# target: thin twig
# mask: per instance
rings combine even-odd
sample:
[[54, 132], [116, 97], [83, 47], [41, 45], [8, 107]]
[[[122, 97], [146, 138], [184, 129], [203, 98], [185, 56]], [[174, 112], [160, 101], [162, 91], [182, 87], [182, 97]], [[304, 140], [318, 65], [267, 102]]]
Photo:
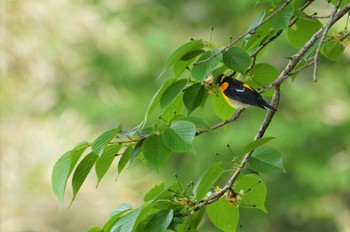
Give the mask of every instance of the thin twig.
[[197, 62], [193, 65], [198, 65], [209, 61], [214, 58], [218, 55], [225, 51], [239, 41], [249, 34], [254, 34], [256, 30], [257, 29], [276, 15], [292, 1], [293, 0], [288, 0], [284, 3], [270, 15], [267, 17], [256, 26], [249, 30], [245, 33], [239, 36], [227, 45], [224, 48], [220, 49], [210, 57], [206, 59]]
[[320, 52], [321, 47], [325, 38], [326, 38], [328, 32], [332, 24], [333, 19], [339, 8], [342, 1], [343, 0], [338, 0], [336, 5], [333, 10], [331, 14], [330, 19], [326, 24], [323, 31], [322, 36], [321, 36], [319, 45], [317, 47], [316, 52], [314, 58], [314, 63], [313, 61], [314, 66], [313, 75], [313, 81], [316, 82], [317, 82], [317, 77], [318, 63], [318, 59]]

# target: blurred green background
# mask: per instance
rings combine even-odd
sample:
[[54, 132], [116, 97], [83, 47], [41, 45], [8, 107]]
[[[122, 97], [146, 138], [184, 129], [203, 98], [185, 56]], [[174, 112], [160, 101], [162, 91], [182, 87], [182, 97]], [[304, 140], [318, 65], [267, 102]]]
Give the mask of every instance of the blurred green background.
[[[123, 122], [124, 128], [131, 128], [141, 122], [148, 103], [154, 93], [171, 73], [167, 72], [161, 79], [157, 80], [170, 53], [179, 46], [192, 38], [210, 40], [213, 26], [212, 42], [219, 47], [227, 44], [231, 38], [244, 32], [252, 21], [269, 5], [269, 1], [244, 0], [238, 1], [183, 0], [179, 1], [164, 0], [72, 1], [54, 0], [44, 1], [34, 0], [18, 1], [1, 1], [0, 113], [1, 205], [0, 231], [31, 231], [35, 232], [74, 231], [84, 231], [91, 226], [103, 224], [114, 207], [119, 203], [130, 202], [135, 208], [141, 204], [144, 193], [156, 183], [176, 181], [173, 176], [175, 172], [185, 184], [196, 180], [214, 161], [223, 160], [230, 166], [232, 155], [225, 145], [229, 143], [233, 151], [239, 153], [242, 146], [252, 140], [265, 113], [256, 107], [247, 110], [238, 121], [225, 128], [199, 136], [195, 142], [197, 154], [173, 154], [159, 173], [139, 162], [121, 174], [116, 182], [117, 170], [114, 166], [96, 190], [96, 176], [90, 175], [71, 208], [67, 210], [72, 191], [68, 188], [65, 207], [59, 213], [59, 203], [52, 192], [50, 184], [51, 172], [54, 162], [66, 151], [82, 140], [92, 140], [105, 130]], [[348, 46], [342, 59], [334, 64], [321, 57], [319, 67], [319, 81], [313, 84], [310, 70], [306, 70], [293, 82], [286, 82], [283, 87], [281, 106], [266, 135], [277, 137], [267, 145], [282, 151], [286, 173], [275, 173], [263, 176], [268, 188], [266, 207], [269, 213], [265, 214], [257, 210], [241, 209], [240, 231], [350, 231], [350, 62], [350, 50]], [[271, 63], [281, 70], [287, 62], [287, 57], [297, 51], [289, 45], [286, 36], [282, 35], [262, 56], [262, 61]], [[307, 11], [326, 13], [331, 9], [326, 1], [320, 0]], [[216, 231], [205, 219], [199, 231]], [[195, 113], [205, 118], [210, 108], [209, 102], [206, 110]], [[337, 29], [342, 30], [347, 22], [343, 20], [336, 24]], [[220, 122], [218, 118], [210, 116], [207, 120], [213, 123]]]

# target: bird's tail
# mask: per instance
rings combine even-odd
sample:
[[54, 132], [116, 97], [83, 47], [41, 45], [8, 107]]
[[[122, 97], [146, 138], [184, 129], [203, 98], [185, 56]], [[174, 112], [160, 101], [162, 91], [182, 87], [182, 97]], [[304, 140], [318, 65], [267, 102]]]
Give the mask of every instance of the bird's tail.
[[259, 98], [258, 102], [260, 106], [261, 107], [265, 109], [267, 109], [267, 108], [273, 111], [274, 112], [275, 112], [278, 110], [272, 106], [265, 101], [266, 100], [260, 99]]

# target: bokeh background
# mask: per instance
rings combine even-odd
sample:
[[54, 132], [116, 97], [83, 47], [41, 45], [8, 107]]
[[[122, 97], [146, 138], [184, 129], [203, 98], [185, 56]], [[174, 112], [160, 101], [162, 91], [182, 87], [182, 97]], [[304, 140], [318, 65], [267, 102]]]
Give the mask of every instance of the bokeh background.
[[[235, 123], [219, 130], [197, 137], [195, 143], [198, 154], [174, 154], [158, 173], [153, 169], [137, 162], [117, 178], [117, 170], [114, 166], [96, 190], [96, 178], [92, 172], [69, 210], [71, 192], [68, 186], [65, 207], [59, 213], [59, 203], [52, 192], [50, 184], [52, 167], [57, 159], [66, 151], [82, 140], [91, 140], [104, 131], [122, 122], [125, 128], [131, 128], [141, 122], [148, 103], [154, 93], [171, 73], [167, 73], [158, 81], [157, 76], [162, 72], [164, 64], [172, 51], [192, 38], [210, 40], [219, 47], [227, 44], [232, 36], [237, 36], [245, 31], [253, 19], [263, 11], [270, 1], [243, 0], [239, 1], [182, 0], [178, 1], [162, 0], [77, 0], [73, 1], [57, 0], [9, 0], [1, 1], [0, 18], [1, 51], [0, 64], [0, 109], [1, 115], [0, 140], [1, 184], [0, 231], [18, 232], [31, 231], [35, 232], [84, 231], [93, 225], [102, 225], [114, 207], [119, 203], [128, 202], [135, 207], [141, 204], [144, 193], [156, 183], [176, 181], [172, 174], [176, 173], [184, 184], [195, 181], [212, 162], [219, 160], [229, 163], [233, 157], [226, 144], [230, 144], [233, 151], [239, 153], [241, 147], [251, 141], [264, 115], [261, 109], [250, 109]], [[284, 83], [281, 106], [266, 135], [277, 137], [268, 145], [282, 152], [286, 172], [263, 175], [268, 191], [266, 207], [270, 213], [265, 214], [257, 210], [241, 210], [240, 227], [238, 231], [350, 231], [350, 51], [348, 46], [342, 59], [337, 62], [329, 62], [321, 57], [319, 67], [319, 81], [313, 84], [310, 70], [305, 70], [295, 81]], [[285, 34], [263, 54], [262, 60], [274, 64], [279, 70], [283, 69], [288, 57], [296, 50], [288, 44]], [[318, 0], [314, 6], [308, 9], [309, 14], [318, 11], [325, 14], [331, 9], [326, 0]], [[199, 231], [216, 231], [205, 219]], [[346, 24], [345, 18], [335, 26], [341, 31]], [[195, 113], [205, 117], [210, 108], [209, 102], [207, 109]], [[210, 116], [207, 120], [212, 123], [220, 122], [218, 118]]]

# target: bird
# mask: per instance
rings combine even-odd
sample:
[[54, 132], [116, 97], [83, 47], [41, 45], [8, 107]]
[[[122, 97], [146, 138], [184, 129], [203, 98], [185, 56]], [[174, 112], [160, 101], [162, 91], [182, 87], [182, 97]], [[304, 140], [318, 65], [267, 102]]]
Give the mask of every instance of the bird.
[[247, 84], [232, 77], [232, 75], [228, 76], [224, 74], [220, 74], [216, 79], [216, 84], [219, 86], [223, 96], [227, 103], [232, 107], [238, 109], [246, 108], [250, 105], [259, 107], [264, 109], [268, 109], [276, 113], [277, 109], [267, 103], [257, 91]]

